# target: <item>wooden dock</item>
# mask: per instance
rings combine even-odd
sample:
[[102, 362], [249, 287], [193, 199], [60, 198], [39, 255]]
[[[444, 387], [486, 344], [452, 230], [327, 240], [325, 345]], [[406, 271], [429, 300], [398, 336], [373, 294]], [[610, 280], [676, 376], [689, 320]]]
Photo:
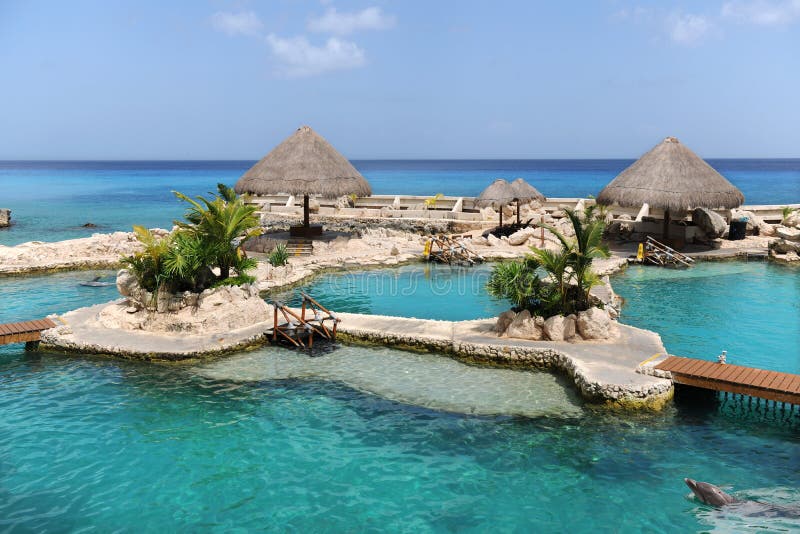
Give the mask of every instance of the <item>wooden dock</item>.
[[25, 342], [26, 348], [30, 348], [40, 341], [41, 337], [41, 331], [55, 327], [57, 325], [51, 320], [46, 318], [44, 319], [4, 324], [0, 324], [0, 345]]
[[800, 406], [800, 375], [759, 369], [748, 367], [683, 357], [670, 356], [655, 366], [656, 369], [670, 372], [675, 383], [718, 391], [744, 395]]

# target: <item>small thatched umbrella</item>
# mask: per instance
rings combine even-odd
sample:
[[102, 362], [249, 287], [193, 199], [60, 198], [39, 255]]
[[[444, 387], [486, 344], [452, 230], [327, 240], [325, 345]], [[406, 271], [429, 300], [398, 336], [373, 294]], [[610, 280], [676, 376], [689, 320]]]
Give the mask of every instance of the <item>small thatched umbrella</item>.
[[534, 187], [522, 178], [516, 178], [511, 184], [515, 196], [517, 211], [517, 224], [520, 224], [520, 202], [530, 202], [534, 200], [542, 201], [546, 200], [545, 196], [542, 194]]
[[616, 204], [629, 207], [639, 207], [645, 203], [665, 211], [663, 236], [667, 239], [670, 213], [684, 213], [694, 208], [703, 207], [711, 209], [732, 208], [740, 206], [744, 201], [744, 196], [740, 191], [707, 163], [674, 137], [668, 137], [644, 155], [621, 173], [604, 188], [597, 197], [597, 203], [605, 205]]
[[371, 195], [370, 185], [348, 160], [335, 149], [322, 137], [307, 126], [302, 126], [251, 168], [238, 180], [234, 188], [237, 193], [247, 193], [259, 195], [281, 194], [304, 195], [304, 235], [310, 238], [309, 209], [309, 194], [317, 195], [330, 199], [352, 194], [363, 196]]
[[503, 207], [511, 203], [516, 199], [516, 195], [514, 189], [510, 183], [503, 179], [496, 179], [493, 183], [484, 190], [476, 199], [476, 204], [480, 207], [484, 207], [491, 206], [496, 209], [499, 209], [500, 222], [499, 226], [502, 227], [503, 223]]

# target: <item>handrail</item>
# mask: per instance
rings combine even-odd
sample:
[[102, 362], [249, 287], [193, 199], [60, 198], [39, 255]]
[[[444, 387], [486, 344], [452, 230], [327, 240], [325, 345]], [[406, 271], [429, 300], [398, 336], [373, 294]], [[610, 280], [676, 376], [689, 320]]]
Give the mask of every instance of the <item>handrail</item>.
[[693, 259], [679, 252], [664, 244], [659, 242], [650, 236], [647, 236], [646, 241], [646, 248], [656, 250], [656, 251], [666, 255], [668, 260], [674, 260], [689, 268], [693, 262], [694, 263]]

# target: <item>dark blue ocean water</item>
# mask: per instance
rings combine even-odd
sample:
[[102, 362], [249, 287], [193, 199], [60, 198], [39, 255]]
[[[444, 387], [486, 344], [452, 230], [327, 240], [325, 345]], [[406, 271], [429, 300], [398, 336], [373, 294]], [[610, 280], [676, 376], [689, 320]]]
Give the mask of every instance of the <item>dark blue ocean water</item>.
[[[251, 161], [139, 161], [135, 162], [0, 162], [0, 207], [12, 208], [15, 227], [0, 232], [0, 244], [10, 245], [32, 240], [57, 240], [86, 236], [97, 231], [129, 230], [132, 224], [169, 227], [173, 219], [180, 217], [183, 208], [170, 192], [176, 190], [193, 195], [214, 190], [218, 181], [231, 185], [255, 162]], [[633, 160], [426, 160], [380, 161], [353, 161], [369, 181], [375, 194], [397, 194], [475, 196], [497, 177], [510, 178], [523, 177], [548, 197], [575, 197], [595, 195], [622, 170], [631, 164]], [[747, 204], [784, 204], [800, 202], [800, 159], [784, 160], [708, 160], [711, 164], [743, 191]], [[88, 222], [98, 225], [98, 229], [85, 229], [80, 226]]]

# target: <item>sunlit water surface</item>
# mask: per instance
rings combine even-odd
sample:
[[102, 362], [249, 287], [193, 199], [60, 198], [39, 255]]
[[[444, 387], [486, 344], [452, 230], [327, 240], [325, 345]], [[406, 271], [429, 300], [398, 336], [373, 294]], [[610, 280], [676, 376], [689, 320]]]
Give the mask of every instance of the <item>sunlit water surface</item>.
[[[800, 528], [798, 521], [781, 517], [752, 517], [708, 508], [689, 498], [682, 479], [687, 476], [728, 486], [738, 496], [789, 505], [800, 504], [800, 432], [796, 412], [753, 412], [734, 406], [679, 403], [658, 414], [611, 414], [587, 408], [560, 380], [545, 374], [469, 367], [448, 359], [378, 348], [343, 347], [310, 355], [279, 348], [267, 348], [193, 365], [158, 365], [89, 357], [73, 358], [47, 353], [27, 353], [18, 345], [0, 347], [0, 531], [158, 531], [179, 529], [198, 531], [261, 530], [336, 531], [534, 531], [617, 532], [769, 529], [787, 531]], [[77, 281], [93, 278], [95, 272], [0, 279], [1, 321], [26, 319], [114, 298], [114, 288], [78, 288]]]

